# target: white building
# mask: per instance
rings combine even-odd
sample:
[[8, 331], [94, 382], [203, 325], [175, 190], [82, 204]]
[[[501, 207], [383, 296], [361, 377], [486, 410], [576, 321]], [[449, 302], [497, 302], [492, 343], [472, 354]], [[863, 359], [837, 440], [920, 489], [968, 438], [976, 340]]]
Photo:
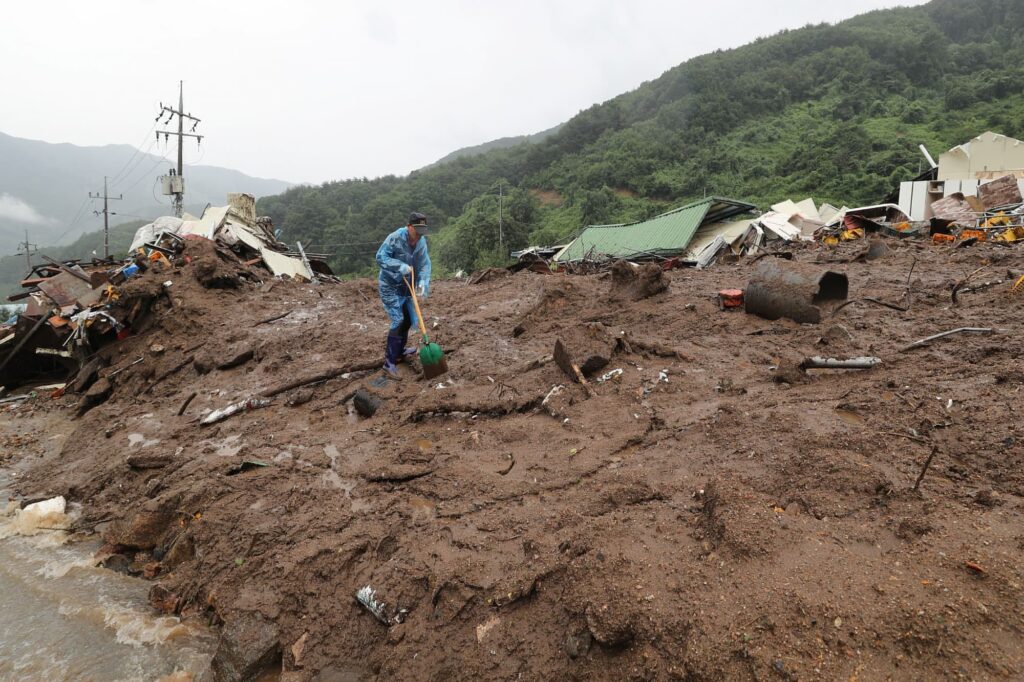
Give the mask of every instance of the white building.
[[926, 221], [932, 218], [931, 203], [955, 193], [961, 193], [966, 196], [976, 196], [979, 185], [1010, 174], [1016, 177], [1021, 190], [1024, 195], [1024, 142], [992, 132], [986, 132], [966, 143], [956, 146], [940, 156], [933, 180], [903, 182], [900, 187], [899, 206], [913, 221]]

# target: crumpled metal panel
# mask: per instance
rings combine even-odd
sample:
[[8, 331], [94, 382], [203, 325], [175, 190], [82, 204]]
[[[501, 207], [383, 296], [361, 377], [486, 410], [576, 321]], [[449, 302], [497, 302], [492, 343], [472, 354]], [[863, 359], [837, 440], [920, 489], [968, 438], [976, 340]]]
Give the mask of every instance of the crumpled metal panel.
[[[92, 292], [89, 283], [67, 272], [63, 272], [38, 284], [39, 289], [61, 307], [75, 303]], [[85, 277], [89, 277], [80, 267], [74, 266], [75, 270], [81, 273]]]

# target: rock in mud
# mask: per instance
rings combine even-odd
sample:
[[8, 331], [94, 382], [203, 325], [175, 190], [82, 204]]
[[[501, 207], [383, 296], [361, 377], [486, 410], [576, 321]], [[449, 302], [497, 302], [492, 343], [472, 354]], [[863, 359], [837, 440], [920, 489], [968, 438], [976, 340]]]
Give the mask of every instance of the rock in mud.
[[193, 366], [197, 373], [201, 375], [206, 374], [213, 370], [217, 365], [218, 360], [213, 351], [205, 350], [196, 354], [193, 362]]
[[300, 389], [295, 391], [287, 398], [286, 403], [288, 406], [295, 407], [305, 404], [311, 401], [315, 393], [314, 389], [310, 388]]
[[242, 682], [252, 679], [272, 665], [281, 657], [278, 627], [258, 613], [242, 613], [227, 621], [222, 630], [218, 646], [211, 665], [215, 682]]
[[174, 518], [172, 513], [157, 508], [144, 510], [138, 513], [127, 523], [112, 524], [105, 535], [104, 540], [109, 543], [116, 545], [140, 549], [152, 549], [159, 545], [162, 537], [173, 522]]
[[642, 266], [635, 266], [625, 261], [617, 261], [611, 269], [612, 281], [610, 296], [614, 298], [627, 298], [633, 301], [637, 301], [652, 297], [667, 290], [670, 281], [657, 263], [648, 263]]
[[863, 255], [863, 259], [866, 261], [870, 261], [889, 256], [892, 252], [886, 243], [882, 239], [876, 238], [871, 240], [871, 241]]
[[82, 413], [108, 399], [112, 391], [112, 385], [108, 378], [101, 378], [92, 385], [84, 395], [79, 405], [79, 412]]
[[617, 606], [606, 604], [601, 605], [591, 604], [586, 608], [586, 621], [590, 633], [601, 646], [608, 648], [621, 648], [626, 646], [634, 639], [635, 633], [631, 617]]
[[131, 559], [127, 556], [123, 554], [114, 554], [103, 560], [103, 566], [108, 569], [125, 575], [129, 574], [129, 570], [131, 563]]
[[78, 373], [71, 387], [72, 392], [76, 393], [80, 393], [87, 389], [96, 380], [98, 371], [102, 368], [103, 364], [101, 358], [95, 358], [85, 364]]
[[365, 418], [372, 417], [379, 408], [381, 404], [381, 399], [374, 394], [364, 389], [358, 389], [353, 398], [353, 405], [356, 412]]
[[251, 346], [243, 345], [230, 348], [220, 355], [220, 361], [216, 368], [220, 370], [225, 370], [240, 366], [248, 362], [254, 358], [255, 352]]
[[174, 540], [164, 557], [162, 563], [166, 570], [172, 570], [179, 565], [192, 559], [195, 554], [194, 544], [190, 536], [184, 533]]
[[161, 585], [157, 584], [150, 589], [148, 598], [150, 605], [156, 610], [163, 613], [172, 614], [177, 612], [180, 600], [177, 595]]
[[593, 637], [589, 631], [585, 631], [581, 633], [569, 635], [566, 640], [565, 647], [566, 654], [572, 659], [576, 659], [579, 657], [588, 653], [592, 645]]
[[988, 507], [994, 507], [1000, 504], [998, 493], [991, 489], [982, 489], [977, 492], [974, 497], [974, 502], [977, 504]]

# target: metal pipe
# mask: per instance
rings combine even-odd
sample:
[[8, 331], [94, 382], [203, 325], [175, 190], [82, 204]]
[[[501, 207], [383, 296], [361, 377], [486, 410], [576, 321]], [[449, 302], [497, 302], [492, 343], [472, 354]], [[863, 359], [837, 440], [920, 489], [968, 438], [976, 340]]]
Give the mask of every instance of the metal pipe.
[[849, 369], [853, 370], [868, 369], [874, 368], [882, 363], [882, 359], [875, 357], [861, 357], [842, 360], [833, 358], [816, 357], [808, 358], [801, 362], [800, 367], [804, 369]]

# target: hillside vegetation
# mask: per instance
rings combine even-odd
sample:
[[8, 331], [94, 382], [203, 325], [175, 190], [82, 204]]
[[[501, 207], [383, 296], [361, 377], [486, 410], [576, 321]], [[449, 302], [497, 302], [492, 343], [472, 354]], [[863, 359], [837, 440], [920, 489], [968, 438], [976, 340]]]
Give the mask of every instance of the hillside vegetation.
[[[335, 253], [333, 265], [344, 273], [371, 272], [374, 246], [413, 209], [427, 213], [442, 229], [431, 248], [438, 266], [450, 269], [479, 267], [501, 261], [509, 248], [561, 241], [583, 225], [639, 219], [708, 193], [748, 200], [763, 206], [784, 198], [813, 197], [849, 206], [878, 201], [899, 181], [916, 175], [921, 167], [920, 142], [937, 153], [989, 129], [1015, 137], [1024, 133], [1024, 6], [1018, 0], [935, 0], [927, 5], [872, 12], [834, 25], [809, 26], [690, 60], [631, 92], [585, 110], [543, 140], [459, 158], [400, 177], [363, 178], [295, 188], [259, 201], [259, 212], [271, 215], [288, 242], [300, 241]], [[503, 186], [504, 249], [498, 250], [498, 183]]]

